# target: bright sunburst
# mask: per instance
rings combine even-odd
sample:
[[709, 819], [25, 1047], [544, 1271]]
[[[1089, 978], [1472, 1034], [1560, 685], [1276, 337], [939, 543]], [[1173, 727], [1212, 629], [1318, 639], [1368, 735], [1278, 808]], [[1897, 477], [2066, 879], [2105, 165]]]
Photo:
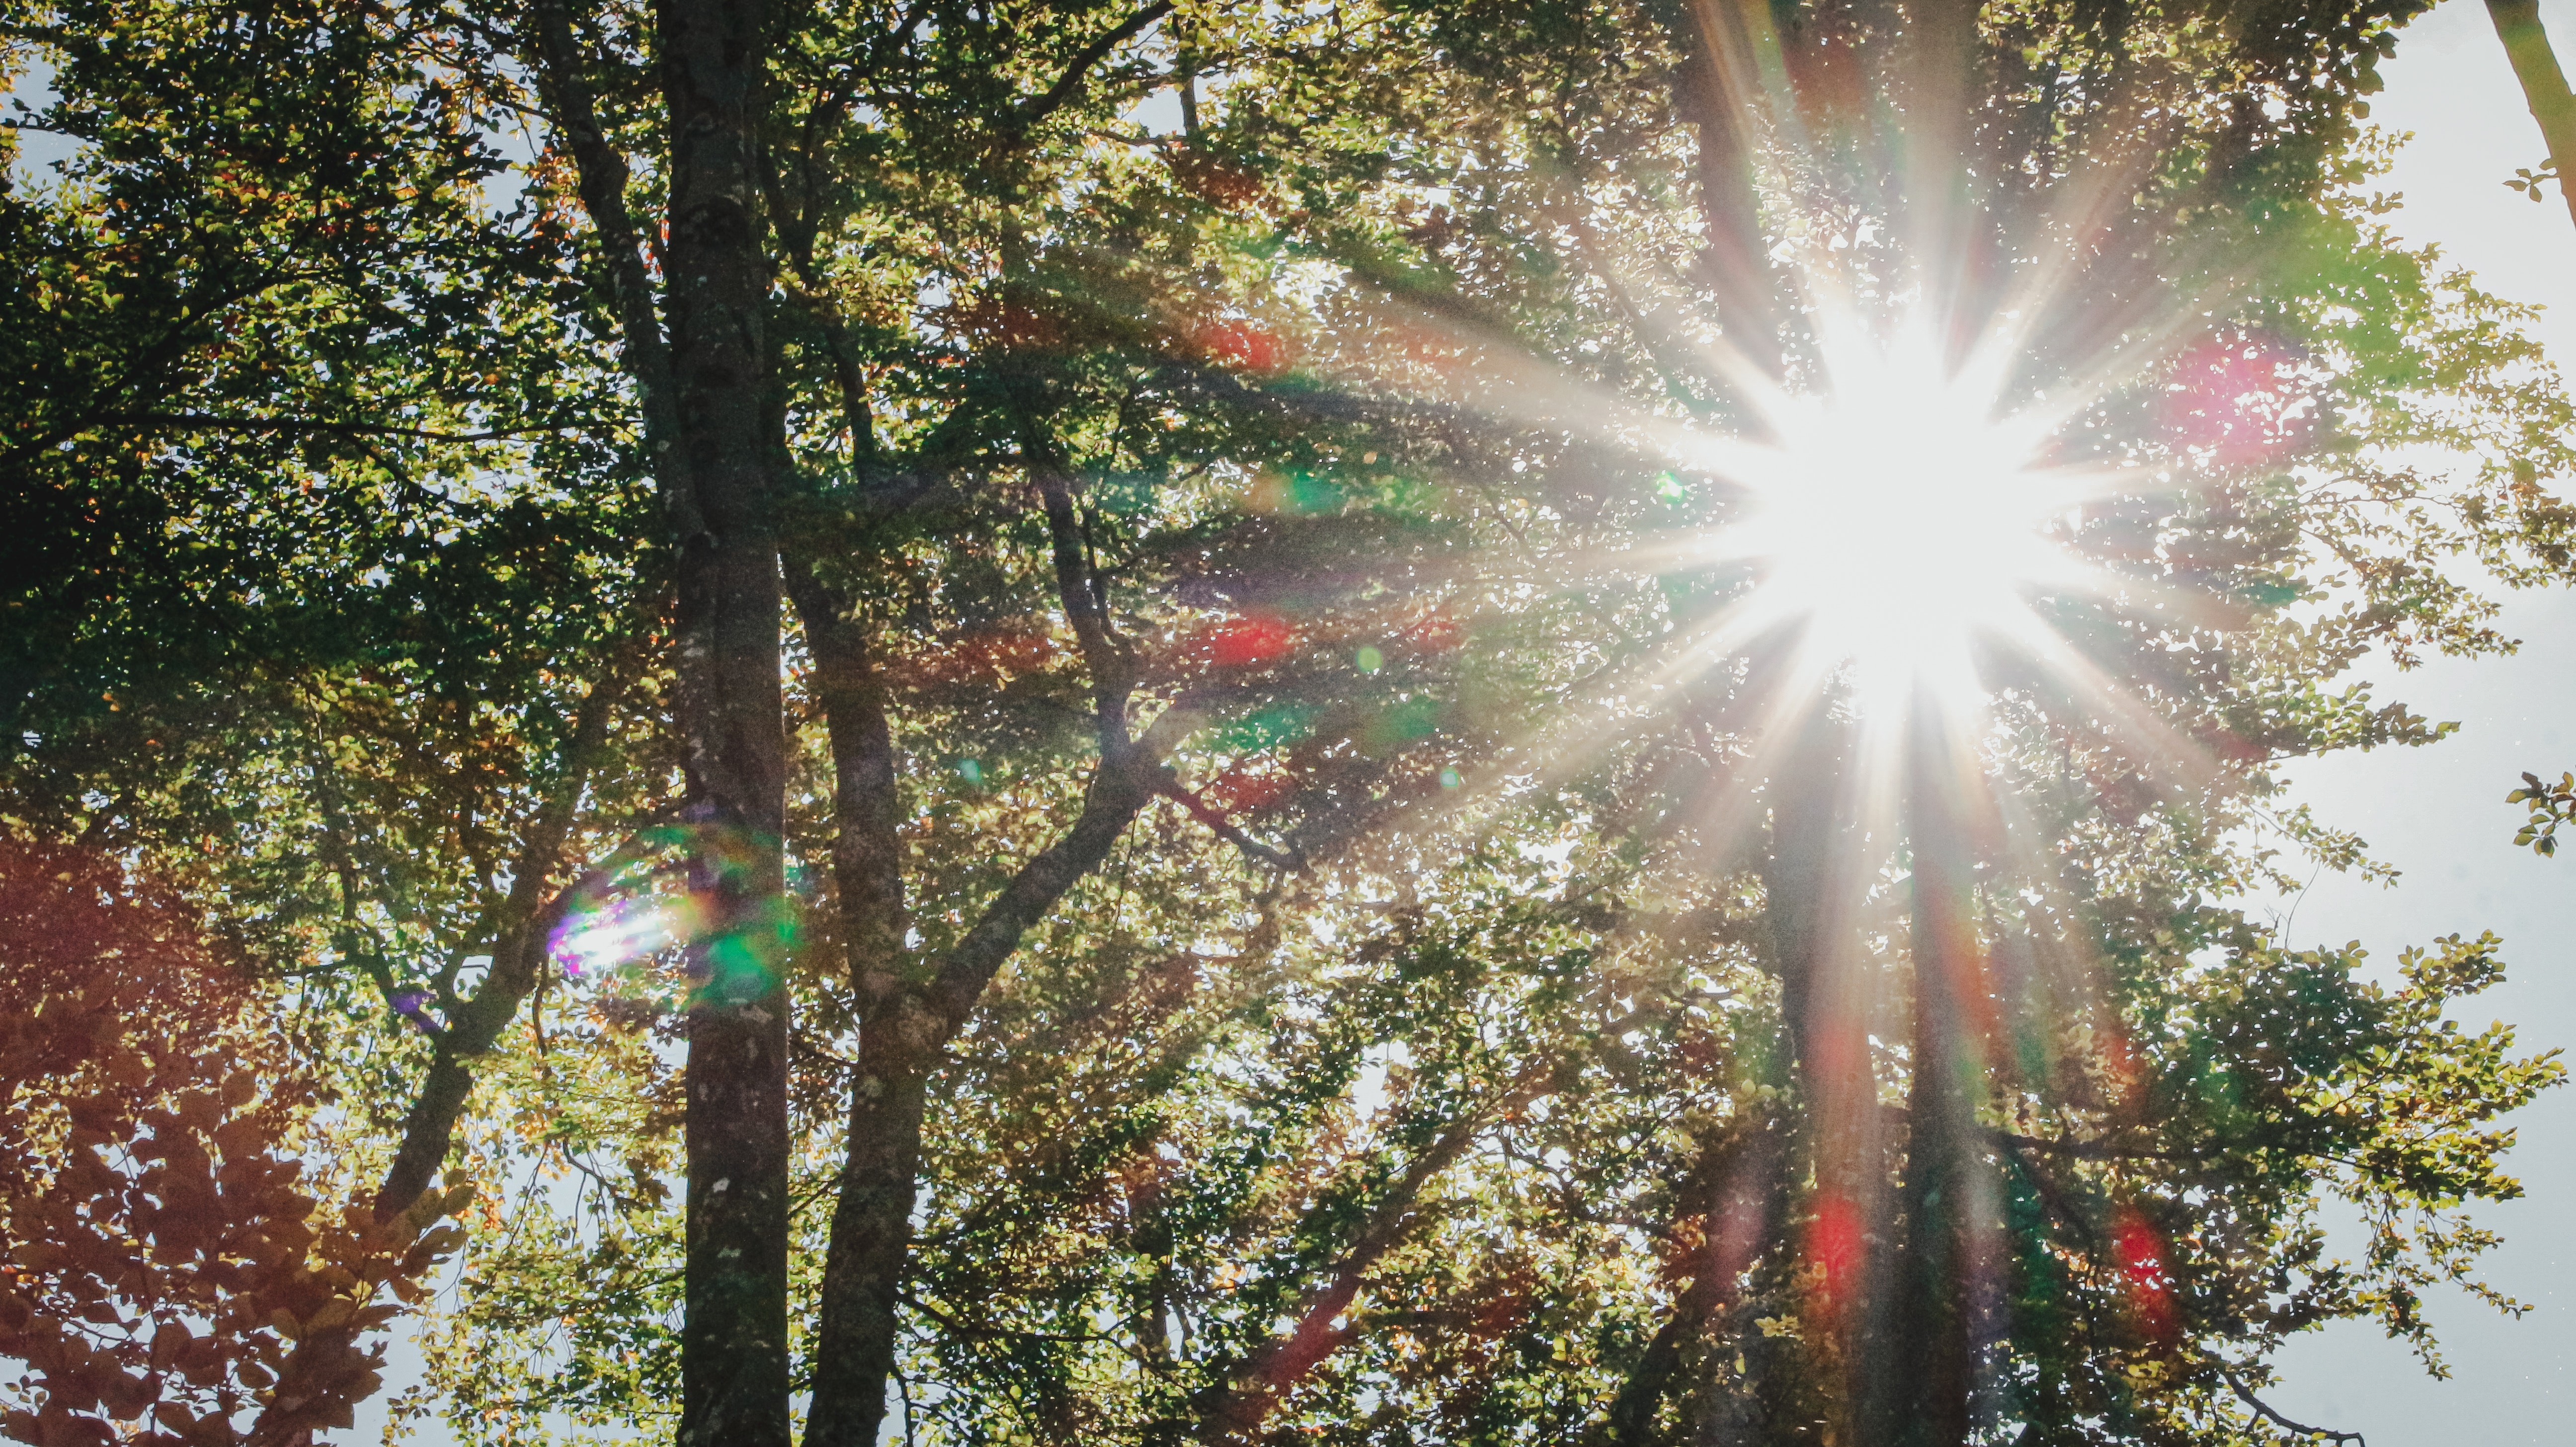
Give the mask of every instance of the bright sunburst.
[[2076, 581], [2085, 570], [2045, 535], [2045, 525], [2077, 499], [2072, 479], [2043, 465], [2051, 424], [2029, 413], [2001, 415], [1995, 366], [1945, 369], [1926, 328], [1909, 328], [1885, 343], [1848, 324], [1824, 329], [1824, 395], [1768, 394], [1759, 403], [1772, 443], [1711, 439], [1692, 449], [1711, 476], [1742, 491], [1740, 516], [1701, 538], [1703, 556], [1752, 564], [1761, 582], [1738, 608], [1742, 619], [1766, 627], [1796, 627], [1812, 668], [1845, 669], [1856, 701], [1885, 708], [1926, 692], [1962, 703], [1975, 692], [1970, 646], [1981, 638], [2029, 638], [2033, 590]]

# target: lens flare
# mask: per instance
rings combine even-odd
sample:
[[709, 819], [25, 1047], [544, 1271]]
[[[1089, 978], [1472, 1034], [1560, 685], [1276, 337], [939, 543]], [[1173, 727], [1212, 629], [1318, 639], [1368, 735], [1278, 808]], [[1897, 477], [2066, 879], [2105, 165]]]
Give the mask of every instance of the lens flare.
[[2169, 1343], [2176, 1337], [2179, 1324], [2163, 1238], [2135, 1207], [2122, 1206], [2114, 1218], [2114, 1248], [2131, 1306], [2147, 1336], [2160, 1343]]
[[637, 899], [609, 899], [592, 909], [577, 912], [558, 927], [550, 951], [570, 975], [592, 973], [678, 945], [694, 942], [706, 932], [705, 905], [693, 896], [654, 896]]

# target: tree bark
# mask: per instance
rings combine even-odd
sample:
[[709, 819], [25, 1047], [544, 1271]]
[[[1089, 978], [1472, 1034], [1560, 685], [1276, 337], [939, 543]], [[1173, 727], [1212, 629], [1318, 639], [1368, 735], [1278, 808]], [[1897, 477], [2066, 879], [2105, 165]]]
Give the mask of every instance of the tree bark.
[[1834, 714], [1830, 694], [1815, 699], [1795, 741], [1772, 775], [1772, 849], [1762, 869], [1774, 967], [1782, 981], [1783, 1014], [1803, 1102], [1815, 1184], [1806, 1253], [1825, 1268], [1827, 1320], [1818, 1324], [1836, 1340], [1844, 1367], [1841, 1439], [1875, 1446], [1885, 1325], [1888, 1219], [1885, 1146], [1870, 1037], [1874, 987], [1856, 950], [1851, 911], [1862, 890], [1857, 823], [1855, 726]]
[[1623, 1383], [1603, 1421], [1586, 1433], [1585, 1442], [1643, 1447], [1660, 1439], [1654, 1423], [1664, 1401], [1673, 1391], [1688, 1350], [1736, 1299], [1736, 1282], [1769, 1245], [1775, 1224], [1783, 1136], [1769, 1110], [1756, 1110], [1702, 1139], [1698, 1158], [1677, 1194], [1674, 1229], [1696, 1222], [1701, 1239], [1689, 1258], [1690, 1283], [1676, 1295], [1671, 1312]]
[[2528, 109], [2539, 126], [2571, 220], [2576, 220], [2576, 191], [2569, 190], [2571, 176], [2576, 176], [2576, 102], [2540, 20], [2538, 0], [2487, 0], [2488, 12], [2524, 93]]
[[1973, 1028], [1979, 1001], [1986, 997], [1985, 964], [1971, 912], [1973, 847], [1969, 800], [1976, 781], [1957, 756], [1935, 707], [1919, 707], [1909, 774], [1914, 1015], [1903, 1198], [1903, 1241], [1896, 1285], [1892, 1351], [1905, 1370], [1884, 1377], [1897, 1390], [1891, 1413], [1895, 1441], [1905, 1447], [1960, 1447], [1967, 1441], [1973, 1373], [1971, 1265], [1976, 1228], [1975, 1103], [1986, 1074], [1980, 1032]]
[[1751, 41], [1715, 0], [1675, 0], [1664, 15], [1664, 27], [1680, 61], [1672, 86], [1676, 116], [1696, 132], [1696, 171], [1703, 225], [1701, 268], [1726, 341], [1770, 380], [1779, 380], [1784, 367], [1778, 310], [1754, 180], [1749, 143], [1759, 84], [1747, 51]]
[[710, 903], [712, 937], [692, 949], [684, 1137], [687, 1162], [685, 1303], [681, 1343], [681, 1447], [786, 1447], [790, 1439], [787, 1296], [789, 1000], [783, 977], [785, 918], [782, 854], [785, 758], [780, 672], [780, 596], [773, 473], [780, 453], [764, 335], [769, 286], [759, 201], [758, 124], [765, 78], [768, 14], [763, 0], [659, 0], [654, 14], [669, 141], [668, 273], [665, 277], [674, 443], [695, 506], [677, 510], [678, 707], [692, 815], [705, 831], [693, 881]]

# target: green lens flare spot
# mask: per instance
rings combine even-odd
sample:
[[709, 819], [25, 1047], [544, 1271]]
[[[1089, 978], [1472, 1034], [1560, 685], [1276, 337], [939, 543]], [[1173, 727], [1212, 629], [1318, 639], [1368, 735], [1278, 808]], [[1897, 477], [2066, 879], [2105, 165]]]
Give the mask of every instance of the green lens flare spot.
[[1355, 655], [1355, 664], [1359, 671], [1365, 674], [1374, 674], [1384, 666], [1384, 656], [1380, 650], [1372, 646], [1362, 646]]
[[1389, 712], [1385, 722], [1397, 739], [1408, 742], [1429, 736], [1437, 729], [1440, 710], [1439, 701], [1429, 698], [1418, 698], [1405, 701]]
[[971, 787], [980, 787], [983, 782], [983, 771], [978, 760], [970, 758], [960, 761], [957, 767], [958, 775]]
[[1232, 752], [1248, 752], [1300, 741], [1311, 734], [1318, 708], [1307, 704], [1280, 704], [1256, 712], [1227, 727], [1219, 737], [1221, 745]]
[[1443, 767], [1439, 775], [1439, 784], [1445, 789], [1455, 789], [1461, 787], [1464, 781], [1456, 769]]

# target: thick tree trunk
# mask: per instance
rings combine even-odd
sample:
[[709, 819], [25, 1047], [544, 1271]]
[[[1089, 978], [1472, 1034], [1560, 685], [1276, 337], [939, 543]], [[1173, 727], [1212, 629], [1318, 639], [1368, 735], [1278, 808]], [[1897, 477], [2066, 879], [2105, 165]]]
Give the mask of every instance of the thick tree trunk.
[[1707, 0], [1669, 0], [1662, 12], [1664, 27], [1680, 61], [1672, 83], [1675, 113], [1695, 133], [1697, 182], [1704, 230], [1699, 264], [1727, 343], [1775, 381], [1783, 369], [1779, 311], [1755, 187], [1750, 140], [1761, 99], [1753, 49], [1768, 39], [1768, 31], [1749, 37], [1728, 8]]
[[1891, 1348], [1904, 1369], [1885, 1378], [1898, 1389], [1889, 1414], [1901, 1447], [1959, 1447], [1967, 1441], [1973, 1370], [1971, 1272], [1979, 1192], [1974, 1111], [1985, 1073], [1980, 1032], [1974, 1028], [1977, 1003], [1987, 995], [1983, 955], [1971, 913], [1973, 851], [1969, 801], [1974, 782], [1947, 744], [1945, 724], [1927, 708], [1918, 722], [1909, 770], [1914, 1016], [1908, 1138], [1905, 1158], [1903, 1251], [1897, 1274]]
[[2576, 178], [2576, 103], [2540, 20], [2538, 0], [2488, 0], [2487, 7], [2492, 21], [2523, 90], [2529, 110], [2539, 126], [2572, 220], [2576, 220], [2576, 192], [2569, 189], [2571, 178]]
[[1862, 891], [1854, 726], [1831, 714], [1832, 700], [1821, 696], [1772, 777], [1772, 848], [1763, 873], [1773, 964], [1782, 981], [1783, 1014], [1806, 1112], [1807, 1146], [1812, 1153], [1815, 1187], [1805, 1251], [1824, 1267], [1830, 1320], [1819, 1324], [1837, 1341], [1845, 1372], [1841, 1439], [1872, 1444], [1874, 1378], [1883, 1368], [1887, 1226], [1886, 1155], [1871, 1048], [1872, 984], [1853, 938], [1852, 909]]
[[768, 289], [758, 197], [757, 133], [769, 19], [761, 0], [662, 0], [656, 7], [657, 42], [670, 139], [667, 302], [675, 439], [696, 504], [677, 541], [678, 704], [693, 813], [708, 831], [695, 882], [711, 897], [714, 936], [691, 953], [696, 986], [689, 1011], [685, 1127], [687, 1164], [685, 1309], [681, 1333], [681, 1447], [787, 1447], [790, 1437], [787, 1329], [788, 995], [782, 974], [784, 742], [780, 684], [780, 596], [772, 474], [780, 451], [762, 337]]

